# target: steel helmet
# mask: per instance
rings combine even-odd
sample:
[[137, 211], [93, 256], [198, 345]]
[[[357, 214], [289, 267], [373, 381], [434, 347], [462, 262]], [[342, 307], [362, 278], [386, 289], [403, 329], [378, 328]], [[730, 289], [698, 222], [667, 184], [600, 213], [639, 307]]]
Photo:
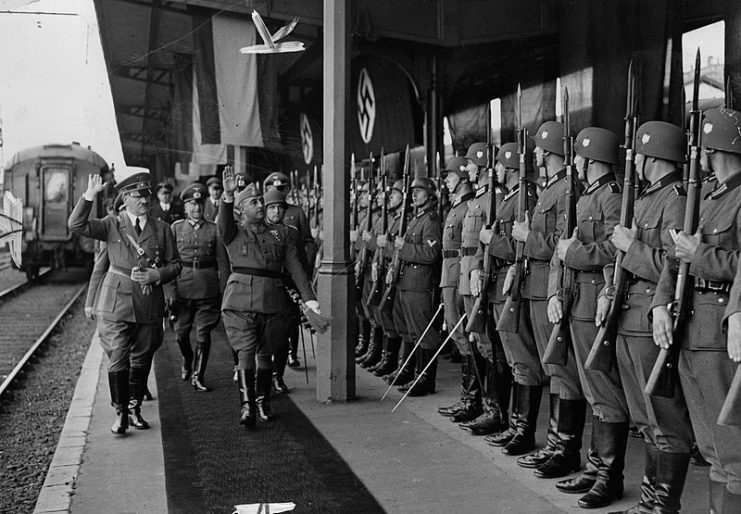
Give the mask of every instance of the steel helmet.
[[585, 158], [615, 165], [618, 164], [618, 149], [619, 145], [617, 136], [612, 132], [606, 129], [595, 127], [587, 127], [580, 132], [577, 136], [574, 150], [579, 155]]
[[564, 143], [563, 139], [565, 129], [563, 123], [556, 121], [545, 121], [539, 128], [535, 136], [535, 142], [536, 146], [555, 154], [563, 156], [564, 154]]
[[684, 131], [676, 125], [662, 121], [649, 121], [641, 125], [636, 132], [636, 145], [635, 152], [643, 155], [680, 163], [686, 162], [686, 145], [687, 141]]
[[704, 147], [738, 154], [741, 153], [741, 113], [733, 109], [721, 108], [715, 108], [705, 111], [702, 125], [701, 146]]

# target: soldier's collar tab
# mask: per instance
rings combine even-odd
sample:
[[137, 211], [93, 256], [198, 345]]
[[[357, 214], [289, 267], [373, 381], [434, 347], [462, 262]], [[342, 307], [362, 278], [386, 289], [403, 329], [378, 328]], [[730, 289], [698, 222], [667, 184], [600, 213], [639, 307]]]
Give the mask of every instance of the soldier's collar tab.
[[564, 168], [560, 170], [550, 178], [547, 182], [545, 187], [547, 188], [551, 186], [560, 180], [566, 177], [566, 169]]
[[717, 186], [715, 190], [711, 192], [710, 196], [714, 199], [716, 199], [722, 196], [728, 192], [741, 186], [741, 171], [734, 174], [721, 185]]
[[664, 188], [665, 187], [676, 182], [681, 182], [682, 178], [682, 174], [680, 170], [676, 170], [669, 173], [660, 179], [660, 180], [646, 188], [642, 195], [649, 195]]
[[615, 175], [611, 172], [604, 175], [599, 178], [586, 189], [583, 194], [590, 194], [592, 193], [606, 184], [616, 181]]

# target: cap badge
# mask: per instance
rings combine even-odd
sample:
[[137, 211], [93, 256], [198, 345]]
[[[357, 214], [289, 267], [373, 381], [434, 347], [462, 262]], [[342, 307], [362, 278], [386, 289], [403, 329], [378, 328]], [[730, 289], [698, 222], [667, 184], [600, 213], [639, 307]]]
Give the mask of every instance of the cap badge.
[[466, 166], [462, 165], [459, 166], [460, 171], [466, 171]]
[[506, 159], [510, 159], [512, 154], [511, 151], [506, 151], [505, 153], [505, 157]]
[[713, 128], [713, 127], [712, 123], [706, 123], [703, 128], [703, 132], [706, 134], [710, 134], [712, 132]]
[[541, 135], [541, 138], [544, 140], [548, 138], [548, 131], [546, 130], [544, 130]]
[[651, 135], [648, 133], [643, 134], [643, 135], [641, 140], [643, 144], [647, 144], [650, 140], [651, 139]]
[[280, 186], [281, 184], [281, 183], [280, 179], [276, 178], [275, 178], [273, 182], [273, 185], [276, 186]]
[[480, 150], [479, 149], [476, 153], [476, 157], [480, 159], [481, 158], [484, 156], [484, 152]]
[[195, 191], [193, 194], [193, 198], [197, 200], [201, 198], [202, 195], [201, 194], [199, 191]]
[[590, 138], [584, 138], [582, 141], [582, 146], [586, 148], [587, 147], [589, 146], [591, 142]]

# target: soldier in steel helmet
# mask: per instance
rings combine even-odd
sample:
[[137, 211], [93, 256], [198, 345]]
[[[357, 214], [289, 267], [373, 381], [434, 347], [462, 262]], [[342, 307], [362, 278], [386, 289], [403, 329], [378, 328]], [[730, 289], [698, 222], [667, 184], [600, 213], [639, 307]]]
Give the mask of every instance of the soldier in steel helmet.
[[[272, 359], [276, 343], [285, 329], [287, 311], [292, 302], [285, 288], [284, 271], [290, 275], [307, 307], [318, 312], [319, 306], [299, 254], [297, 232], [287, 227], [266, 225], [264, 200], [259, 189], [252, 184], [235, 196], [237, 185], [232, 168], [228, 167], [223, 172], [224, 193], [219, 212], [217, 224], [228, 253], [231, 269], [221, 307], [224, 325], [230, 345], [238, 355], [238, 382], [241, 408], [240, 424], [253, 429], [258, 416], [263, 422], [274, 419], [270, 404], [272, 384]], [[240, 209], [240, 221], [236, 222], [233, 211], [236, 206]]]
[[[475, 435], [480, 436], [496, 433], [506, 428], [511, 378], [511, 371], [506, 361], [501, 341], [496, 330], [492, 330], [492, 323], [487, 323], [484, 331], [480, 333], [470, 332], [469, 339], [476, 344], [472, 344], [473, 362], [468, 364], [478, 369], [477, 377], [481, 378], [482, 384], [475, 383], [479, 398], [472, 406], [473, 413], [462, 409], [452, 416], [450, 420], [457, 421], [462, 420], [459, 426]], [[475, 298], [478, 294], [479, 281], [470, 282], [471, 271], [480, 269], [484, 257], [479, 248], [479, 235], [482, 228], [491, 222], [487, 217], [491, 194], [496, 194], [501, 202], [502, 194], [501, 187], [489, 192], [489, 177], [486, 171], [489, 158], [494, 159], [497, 148], [492, 145], [490, 149], [486, 143], [473, 143], [469, 148], [465, 158], [470, 162], [467, 167], [470, 183], [476, 184], [474, 198], [468, 201], [468, 208], [462, 224], [462, 239], [459, 292], [463, 299], [464, 308], [469, 317], [474, 315], [473, 310]], [[480, 412], [479, 416], [471, 419], [470, 415]]]
[[[525, 288], [531, 295], [529, 305], [533, 331], [543, 369], [550, 378], [549, 426], [546, 446], [532, 454], [520, 458], [517, 463], [524, 467], [535, 468], [535, 475], [540, 478], [553, 478], [562, 477], [579, 469], [581, 464], [579, 444], [585, 426], [586, 404], [573, 354], [573, 349], [569, 346], [570, 357], [565, 366], [553, 366], [541, 361], [554, 327], [547, 317], [548, 281], [551, 260], [558, 240], [564, 231], [566, 218], [568, 179], [564, 163], [564, 125], [556, 121], [546, 121], [539, 128], [535, 136], [536, 165], [545, 170], [545, 185], [540, 194], [531, 218], [527, 217], [523, 222], [515, 221], [512, 230], [513, 239], [525, 243], [524, 252], [528, 259], [529, 271], [525, 278]], [[578, 198], [578, 181], [573, 176], [573, 187]]]
[[[643, 434], [645, 460], [641, 495], [637, 508], [647, 510], [660, 508], [662, 512], [677, 512], [690, 456], [692, 433], [686, 405], [680, 387], [671, 398], [646, 395], [644, 390], [659, 350], [654, 343], [650, 324], [651, 304], [666, 305], [672, 302], [673, 294], [657, 295], [657, 286], [666, 257], [673, 254], [672, 230], [682, 230], [687, 194], [682, 182], [681, 166], [686, 160], [686, 137], [681, 127], [662, 121], [650, 121], [640, 126], [636, 133], [635, 164], [637, 173], [645, 187], [635, 203], [633, 226], [616, 225], [610, 240], [616, 248], [624, 253], [621, 266], [628, 274], [628, 290], [619, 320], [616, 352], [619, 371], [631, 418]], [[599, 298], [595, 322], [600, 326], [606, 318], [610, 303], [607, 296], [612, 293], [604, 289]]]
[[[422, 396], [434, 393], [437, 369], [437, 361], [435, 353], [440, 344], [438, 332], [433, 323], [423, 338], [421, 338], [436, 312], [435, 289], [437, 285], [437, 275], [436, 268], [441, 259], [440, 223], [435, 204], [436, 189], [433, 181], [425, 177], [420, 177], [412, 180], [411, 189], [414, 214], [409, 221], [406, 233], [396, 235], [392, 246], [399, 251], [401, 267], [397, 284], [397, 297], [395, 302], [400, 305], [407, 331], [407, 348], [411, 350], [410, 341], [421, 341], [414, 355], [414, 377], [410, 377], [408, 370], [400, 370], [396, 383], [401, 385], [399, 390], [413, 396]], [[419, 379], [412, 388], [412, 379]]]
[[[199, 183], [188, 185], [182, 192], [180, 197], [184, 205], [186, 219], [174, 222], [171, 226], [181, 259], [182, 269], [179, 277], [166, 287], [166, 297], [171, 311], [175, 316], [173, 327], [177, 343], [182, 355], [181, 377], [184, 381], [190, 378], [192, 387], [197, 391], [202, 392], [208, 391], [205, 382], [205, 373], [210, 353], [211, 341], [211, 332], [219, 322], [220, 316], [219, 304], [220, 300], [219, 269], [217, 258], [217, 231], [216, 224], [205, 219], [203, 213], [208, 194], [205, 186]], [[196, 342], [195, 349], [191, 348], [190, 333], [195, 324]]]
[[125, 434], [130, 424], [139, 430], [150, 427], [140, 412], [154, 353], [162, 342], [162, 319], [166, 308], [162, 285], [175, 279], [180, 270], [179, 256], [169, 225], [148, 216], [149, 202], [152, 194], [149, 171], [132, 174], [116, 185], [126, 210], [117, 216], [108, 216], [102, 220], [88, 218], [96, 196], [106, 188], [99, 175], [90, 175], [87, 187], [68, 220], [69, 231], [104, 242], [109, 263], [95, 302], [95, 313], [101, 345], [109, 358], [108, 375], [112, 404], [116, 411], [116, 419], [110, 430], [116, 434]]
[[[367, 209], [370, 199], [368, 182], [360, 180], [356, 183], [355, 200], [358, 204], [357, 212], [359, 216], [354, 221], [355, 225], [350, 231], [350, 240], [353, 250], [353, 256], [354, 260], [357, 264], [361, 240], [358, 236], [367, 214]], [[358, 322], [358, 339], [354, 351], [355, 358], [356, 362], [360, 362], [366, 355], [370, 343], [371, 335], [371, 325], [366, 315], [364, 307], [362, 303], [361, 294], [357, 294], [355, 301], [355, 311]]]
[[[535, 434], [542, 391], [546, 378], [541, 366], [530, 320], [528, 303], [529, 293], [523, 289], [521, 314], [517, 333], [499, 332], [514, 379], [514, 390], [512, 396], [512, 410], [509, 421], [509, 428], [497, 434], [486, 436], [486, 442], [494, 446], [502, 447], [504, 455], [518, 456], [532, 451], [535, 446]], [[494, 276], [488, 285], [494, 318], [498, 324], [510, 287], [520, 287], [511, 284], [510, 267], [515, 259], [515, 243], [511, 236], [513, 224], [518, 215], [518, 203], [520, 191], [518, 145], [514, 143], [503, 144], [497, 157], [496, 169], [499, 183], [503, 185], [507, 192], [502, 201], [497, 207], [497, 212], [492, 229], [485, 229], [480, 232], [479, 240], [488, 247], [488, 252], [494, 260]], [[526, 142], [525, 162], [527, 175], [525, 212], [531, 212], [537, 200], [535, 182], [536, 174], [533, 161], [534, 141], [529, 137]]]
[[[577, 501], [582, 508], [598, 508], [608, 505], [621, 497], [623, 492], [623, 472], [629, 425], [628, 409], [617, 369], [613, 368], [609, 373], [585, 369], [584, 365], [598, 331], [594, 323], [598, 296], [604, 285], [603, 267], [613, 262], [616, 249], [610, 240], [615, 226], [619, 223], [622, 195], [620, 186], [616, 181], [613, 168], [618, 162], [618, 140], [614, 133], [598, 127], [589, 127], [582, 130], [576, 137], [574, 164], [581, 178], [588, 184], [576, 205], [576, 230], [567, 238], [559, 239], [553, 256], [575, 272], [575, 297], [569, 321], [574, 351], [584, 394], [593, 409], [592, 437], [586, 470], [577, 478], [561, 481], [556, 484], [557, 488], [568, 493], [587, 493]], [[562, 318], [561, 300], [557, 291], [549, 291], [548, 317], [553, 324]], [[557, 272], [554, 266], [551, 273]]]
[[[695, 234], [679, 232], [674, 243], [676, 259], [689, 264], [690, 280], [693, 284], [690, 316], [679, 340], [674, 340], [672, 331], [673, 319], [665, 305], [652, 306], [654, 340], [664, 349], [673, 344], [680, 344], [679, 375], [698, 446], [703, 456], [711, 464], [709, 474], [710, 508], [715, 512], [741, 512], [741, 431], [736, 427], [721, 426], [717, 422], [720, 410], [731, 384], [739, 360], [738, 339], [732, 338], [738, 318], [738, 295], [729, 295], [738, 266], [738, 257], [741, 244], [741, 113], [731, 109], [722, 108], [705, 111], [701, 127], [701, 165], [704, 171], [715, 174], [717, 185], [712, 191], [704, 191], [700, 207], [698, 228]], [[672, 294], [676, 277], [676, 268], [668, 258], [655, 294]], [[722, 323], [724, 316], [730, 314], [728, 342], [723, 336]]]

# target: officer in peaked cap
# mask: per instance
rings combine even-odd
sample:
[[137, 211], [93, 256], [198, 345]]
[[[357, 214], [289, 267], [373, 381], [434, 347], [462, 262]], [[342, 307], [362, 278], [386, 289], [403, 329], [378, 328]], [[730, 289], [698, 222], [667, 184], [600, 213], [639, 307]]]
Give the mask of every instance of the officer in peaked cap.
[[[304, 211], [297, 205], [289, 204], [286, 200], [286, 207], [282, 222], [286, 226], [295, 228], [299, 234], [299, 239], [302, 243], [303, 247], [301, 256], [304, 261], [304, 266], [309, 276], [313, 276], [313, 267], [318, 249], [316, 242], [311, 232], [309, 219]], [[263, 188], [266, 193], [272, 190], [277, 190], [284, 194], [287, 201], [290, 188], [290, 181], [288, 176], [281, 172], [272, 172], [264, 179]], [[300, 318], [296, 310], [296, 324], [292, 328], [289, 335], [290, 349], [288, 360], [288, 365], [295, 368], [301, 366], [297, 356], [299, 337], [299, 324]]]
[[220, 178], [215, 176], [208, 179], [206, 184], [208, 189], [209, 196], [204, 205], [204, 218], [210, 221], [215, 222], [218, 212], [223, 190], [222, 182]]
[[[541, 366], [529, 316], [529, 292], [523, 289], [521, 293], [522, 300], [521, 315], [517, 321], [517, 333], [498, 330], [514, 380], [512, 396], [514, 400], [509, 418], [509, 428], [496, 434], [487, 435], [485, 441], [491, 445], [501, 447], [504, 454], [514, 456], [524, 455], [534, 449], [537, 418], [544, 383], [546, 378]], [[485, 251], [494, 259], [493, 272], [495, 276], [488, 284], [488, 294], [496, 323], [500, 322], [504, 313], [504, 307], [509, 291], [505, 289], [506, 278], [515, 259], [515, 243], [511, 235], [514, 221], [522, 215], [518, 212], [520, 193], [525, 195], [525, 212], [531, 212], [537, 199], [534, 179], [532, 152], [535, 146], [531, 137], [526, 142], [526, 152], [524, 158], [528, 175], [525, 184], [526, 190], [522, 191], [519, 179], [519, 160], [518, 145], [514, 143], [503, 144], [497, 156], [496, 170], [501, 184], [507, 193], [498, 205], [495, 222], [496, 230], [483, 228], [479, 235], [480, 242], [487, 246]], [[506, 386], [501, 384], [503, 396], [507, 394]], [[478, 280], [478, 275], [472, 274], [471, 281]], [[500, 405], [506, 405], [506, 401], [500, 401]]]
[[236, 174], [237, 186], [237, 192], [241, 192], [247, 185], [249, 182], [247, 175], [244, 173], [238, 173]]
[[157, 201], [153, 203], [150, 209], [149, 215], [154, 218], [167, 223], [171, 224], [175, 221], [184, 217], [182, 203], [172, 201], [173, 187], [170, 183], [164, 182], [160, 182], [156, 188]]
[[[576, 290], [569, 321], [576, 361], [582, 381], [582, 390], [593, 411], [593, 436], [586, 470], [579, 477], [556, 483], [558, 488], [564, 492], [575, 493], [587, 492], [577, 501], [583, 508], [599, 508], [610, 504], [622, 496], [624, 458], [629, 426], [629, 414], [618, 371], [614, 366], [609, 373], [585, 370], [584, 365], [599, 329], [595, 324], [597, 298], [605, 283], [602, 269], [614, 260], [615, 247], [610, 240], [615, 226], [619, 223], [622, 195], [612, 167], [617, 164], [618, 137], [610, 131], [595, 127], [587, 127], [578, 134], [575, 145], [575, 166], [588, 184], [576, 206], [576, 230], [558, 240], [554, 256], [574, 271]], [[549, 290], [548, 318], [555, 323], [562, 317], [561, 300], [556, 291]], [[558, 268], [553, 265], [551, 273], [556, 275]], [[552, 276], [552, 284], [558, 284], [557, 280]]]
[[[741, 247], [741, 124], [741, 113], [731, 109], [722, 108], [706, 110], [701, 126], [702, 170], [716, 173], [717, 185], [713, 191], [704, 192], [700, 205], [698, 229], [695, 234], [679, 233], [675, 243], [675, 255], [680, 262], [689, 263], [690, 281], [694, 280], [691, 312], [681, 340], [672, 342], [680, 345], [679, 375], [699, 449], [711, 466], [709, 476], [711, 510], [722, 504], [722, 512], [741, 512], [741, 432], [739, 428], [720, 425], [718, 417], [741, 357], [739, 341], [739, 290], [741, 286], [736, 257]], [[672, 340], [671, 319], [662, 307], [653, 308], [653, 323], [654, 339], [666, 349]], [[663, 273], [657, 289], [657, 295], [665, 289], [673, 291], [675, 273]], [[721, 323], [724, 316], [728, 317], [728, 339], [724, 337]]]
[[565, 366], [553, 366], [543, 362], [544, 353], [553, 329], [547, 315], [548, 283], [550, 264], [557, 242], [563, 233], [568, 205], [567, 191], [570, 180], [578, 199], [578, 182], [575, 177], [567, 177], [564, 161], [564, 125], [556, 121], [546, 121], [539, 128], [534, 137], [536, 166], [545, 170], [546, 183], [540, 194], [531, 219], [513, 222], [512, 238], [524, 244], [524, 252], [528, 260], [529, 272], [525, 277], [524, 289], [530, 292], [530, 316], [535, 340], [543, 369], [550, 378], [549, 426], [546, 446], [532, 454], [519, 458], [517, 464], [529, 468], [535, 468], [535, 475], [540, 478], [555, 478], [567, 475], [580, 467], [580, 443], [584, 427], [586, 404], [572, 350]]
[[[319, 311], [319, 306], [299, 254], [297, 233], [291, 228], [267, 224], [265, 220], [265, 207], [261, 192], [252, 183], [235, 196], [236, 182], [233, 170], [228, 166], [223, 173], [224, 194], [217, 223], [228, 253], [231, 269], [221, 307], [223, 320], [230, 346], [238, 353], [238, 383], [241, 407], [240, 424], [253, 428], [257, 418], [266, 421], [274, 419], [270, 405], [270, 397], [272, 386], [272, 358], [277, 340], [284, 329], [286, 313], [291, 303], [283, 281], [285, 272], [290, 275], [307, 308]], [[239, 224], [235, 220], [233, 210], [237, 204], [241, 211]]]
[[[208, 196], [207, 188], [198, 182], [185, 187], [180, 196], [185, 208], [186, 219], [177, 221], [172, 224], [171, 229], [178, 246], [182, 267], [181, 275], [166, 288], [167, 301], [171, 311], [176, 317], [173, 327], [182, 356], [181, 376], [183, 380], [191, 379], [191, 384], [196, 391], [202, 392], [209, 391], [205, 385], [205, 372], [210, 352], [211, 340], [211, 332], [220, 320], [219, 303], [220, 299], [219, 280], [219, 268], [217, 260], [217, 232], [215, 223], [209, 221], [204, 218], [204, 206]], [[191, 348], [190, 335], [193, 324], [196, 329], [196, 342], [195, 351]]]
[[116, 217], [111, 216], [101, 219], [88, 219], [95, 198], [105, 187], [99, 174], [90, 175], [87, 188], [69, 218], [68, 225], [72, 232], [105, 242], [109, 265], [95, 302], [95, 311], [100, 342], [109, 359], [108, 377], [112, 403], [116, 411], [116, 419], [111, 429], [115, 434], [125, 434], [130, 422], [138, 429], [148, 429], [148, 424], [141, 415], [141, 405], [154, 352], [162, 342], [162, 320], [165, 309], [163, 285], [175, 279], [180, 270], [179, 256], [169, 225], [147, 215], [151, 193], [149, 172], [134, 173], [117, 184], [127, 210]]

